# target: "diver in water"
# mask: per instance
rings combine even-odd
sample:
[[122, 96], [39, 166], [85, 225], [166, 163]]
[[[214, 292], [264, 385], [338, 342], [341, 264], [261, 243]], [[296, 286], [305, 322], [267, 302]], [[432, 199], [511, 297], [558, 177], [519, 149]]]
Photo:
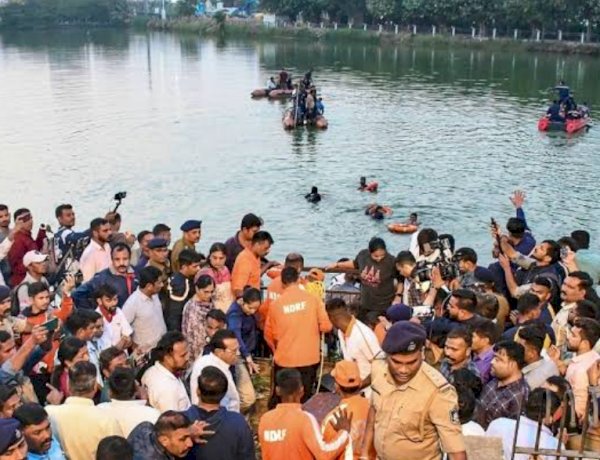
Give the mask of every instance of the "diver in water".
[[360, 191], [366, 191], [374, 193], [378, 191], [378, 183], [376, 182], [372, 182], [368, 184], [367, 185], [366, 177], [361, 175], [360, 179], [360, 183], [358, 189]]
[[376, 204], [372, 204], [367, 207], [365, 211], [365, 214], [369, 216], [373, 219], [376, 220], [383, 220], [385, 217], [385, 210], [383, 206]]
[[312, 203], [316, 203], [320, 202], [322, 198], [318, 191], [318, 188], [315, 186], [313, 186], [310, 193], [305, 195], [305, 199], [309, 202]]

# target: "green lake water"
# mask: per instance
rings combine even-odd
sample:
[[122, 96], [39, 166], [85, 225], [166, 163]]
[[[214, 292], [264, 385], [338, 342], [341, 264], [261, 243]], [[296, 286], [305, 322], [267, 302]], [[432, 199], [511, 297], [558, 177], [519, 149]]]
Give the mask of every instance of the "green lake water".
[[[310, 265], [354, 255], [373, 235], [384, 235], [393, 253], [408, 246], [408, 237], [388, 234], [383, 223], [367, 220], [362, 209], [373, 200], [392, 207], [399, 221], [415, 210], [424, 224], [454, 235], [459, 246], [472, 246], [489, 261], [489, 220], [492, 215], [503, 223], [513, 213], [508, 197], [515, 187], [528, 191], [527, 217], [538, 239], [557, 238], [578, 227], [590, 230], [598, 247], [600, 129], [573, 135], [538, 133], [536, 124], [550, 97], [549, 89], [562, 75], [573, 88], [576, 99], [600, 110], [600, 60], [580, 56], [401, 47], [381, 48], [359, 45], [282, 42], [219, 41], [192, 36], [107, 30], [0, 34], [0, 140], [2, 200], [14, 209], [25, 205], [33, 210], [36, 221], [54, 223], [53, 208], [62, 202], [74, 203], [80, 228], [108, 210], [113, 193], [126, 189], [129, 194], [122, 208], [125, 230], [138, 231], [164, 221], [175, 229], [188, 217], [204, 220], [201, 250], [234, 234], [244, 213], [252, 211], [262, 216], [276, 241], [273, 252], [278, 259], [290, 251], [302, 251]], [[280, 122], [287, 103], [250, 99], [249, 94], [284, 65], [298, 76], [310, 67], [324, 99], [330, 130], [285, 132]], [[378, 196], [357, 193], [356, 186], [360, 175], [380, 181]], [[308, 205], [302, 197], [316, 184], [325, 197], [319, 205]]]

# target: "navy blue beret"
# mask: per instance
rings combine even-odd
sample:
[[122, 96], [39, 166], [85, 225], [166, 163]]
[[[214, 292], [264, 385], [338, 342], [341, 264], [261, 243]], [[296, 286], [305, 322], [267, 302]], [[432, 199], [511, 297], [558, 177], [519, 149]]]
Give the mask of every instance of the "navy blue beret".
[[398, 321], [388, 330], [382, 345], [383, 351], [388, 354], [407, 353], [415, 352], [423, 347], [426, 341], [427, 335], [423, 326], [409, 321]]
[[198, 220], [187, 220], [181, 225], [180, 229], [184, 232], [190, 231], [196, 229], [200, 229], [202, 224], [202, 221]]
[[168, 241], [163, 238], [152, 238], [148, 243], [148, 248], [151, 249], [165, 248], [168, 247]]
[[6, 419], [0, 419], [0, 455], [4, 454], [10, 447], [14, 445], [22, 439], [22, 434], [20, 430], [20, 422], [13, 418], [8, 418]]
[[412, 317], [412, 308], [404, 304], [400, 303], [401, 304], [395, 304], [389, 307], [386, 311], [386, 317], [390, 322], [395, 323], [399, 321], [409, 321]]

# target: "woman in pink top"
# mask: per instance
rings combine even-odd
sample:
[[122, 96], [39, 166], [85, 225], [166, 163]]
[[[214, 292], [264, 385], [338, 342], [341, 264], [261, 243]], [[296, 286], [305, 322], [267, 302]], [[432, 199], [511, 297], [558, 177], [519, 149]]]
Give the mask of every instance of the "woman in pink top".
[[226, 246], [222, 243], [214, 243], [209, 249], [208, 265], [199, 271], [196, 276], [196, 280], [202, 275], [207, 275], [211, 277], [215, 283], [215, 291], [213, 299], [214, 307], [226, 313], [235, 299], [234, 298], [231, 289], [231, 275], [229, 269], [225, 266], [226, 258]]

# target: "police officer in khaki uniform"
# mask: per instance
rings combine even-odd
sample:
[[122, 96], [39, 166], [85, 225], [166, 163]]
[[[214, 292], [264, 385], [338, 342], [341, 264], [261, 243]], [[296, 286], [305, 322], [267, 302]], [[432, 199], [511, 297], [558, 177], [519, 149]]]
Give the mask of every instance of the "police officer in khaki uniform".
[[182, 224], [180, 228], [183, 233], [182, 238], [175, 243], [171, 252], [170, 261], [173, 272], [179, 271], [179, 255], [183, 250], [188, 249], [196, 251], [196, 244], [201, 240], [201, 229], [202, 221], [198, 220], [188, 220]]
[[371, 405], [361, 458], [367, 459], [368, 446], [374, 443], [378, 460], [441, 460], [443, 452], [448, 453], [448, 460], [466, 460], [465, 446], [458, 414], [458, 403], [456, 391], [439, 372], [423, 361], [423, 350], [426, 340], [426, 332], [422, 326], [408, 321], [399, 321], [390, 328], [381, 347], [387, 354], [387, 360], [373, 363], [372, 374], [372, 392]]

